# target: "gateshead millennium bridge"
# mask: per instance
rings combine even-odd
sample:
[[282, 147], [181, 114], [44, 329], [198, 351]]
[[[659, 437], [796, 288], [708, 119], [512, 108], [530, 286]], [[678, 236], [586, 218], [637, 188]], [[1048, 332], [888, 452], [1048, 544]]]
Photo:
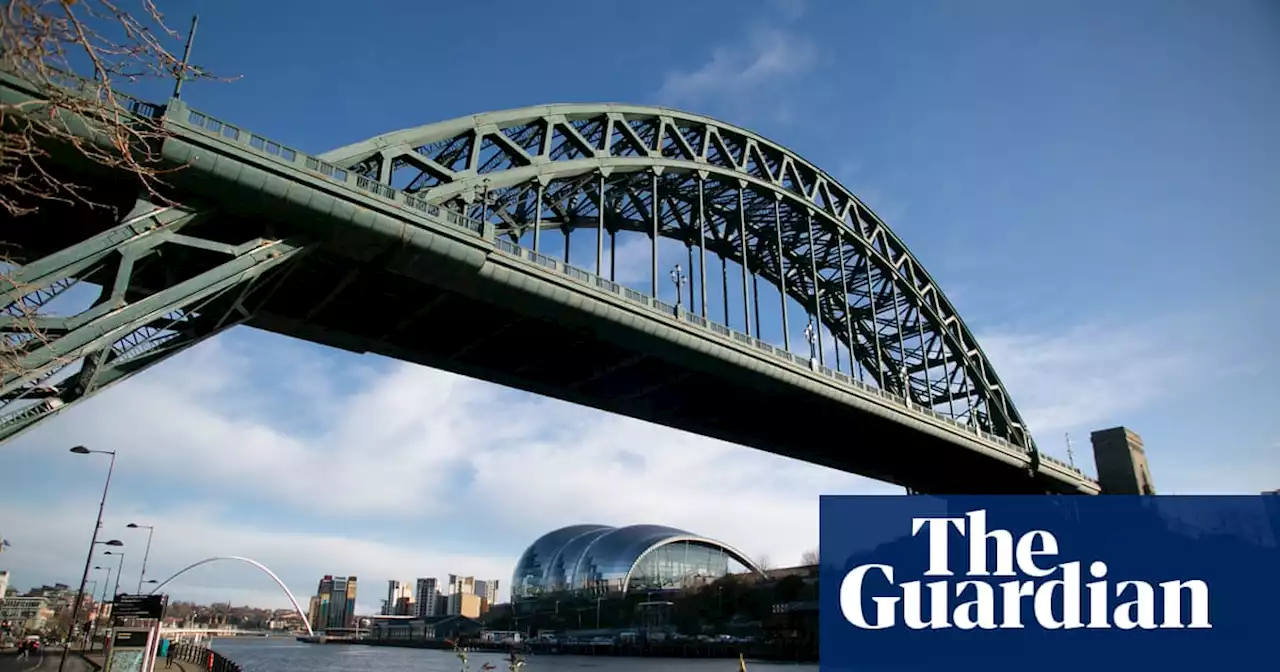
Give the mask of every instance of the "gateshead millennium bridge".
[[[10, 339], [20, 319], [35, 325], [15, 366], [2, 371], [0, 440], [11, 437], [84, 398], [240, 323], [357, 352], [378, 353], [931, 492], [1099, 492], [1097, 482], [1040, 452], [985, 354], [940, 288], [886, 224], [829, 175], [775, 142], [716, 120], [671, 109], [612, 104], [547, 106], [482, 114], [387, 134], [314, 157], [175, 100], [159, 105], [120, 97], [132, 121], [164, 130], [157, 150], [178, 170], [165, 177], [166, 204], [139, 197], [136, 177], [85, 163], [77, 152], [56, 152], [49, 161], [119, 213], [53, 204], [3, 224], [14, 267], [4, 281]], [[83, 282], [100, 298], [77, 315], [53, 317], [39, 312], [51, 299]], [[0, 91], [6, 104], [40, 99], [38, 89], [5, 74]], [[641, 242], [643, 267], [623, 254]]]

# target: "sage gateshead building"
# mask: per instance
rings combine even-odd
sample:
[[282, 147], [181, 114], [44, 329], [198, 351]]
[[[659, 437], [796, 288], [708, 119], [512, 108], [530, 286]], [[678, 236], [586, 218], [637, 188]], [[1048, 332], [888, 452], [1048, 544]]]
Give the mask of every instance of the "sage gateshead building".
[[557, 529], [535, 540], [519, 559], [512, 580], [512, 602], [568, 593], [598, 595], [684, 588], [708, 582], [732, 573], [749, 572], [765, 574], [757, 565], [739, 551], [721, 542], [674, 528], [656, 525], [611, 526], [584, 524]]

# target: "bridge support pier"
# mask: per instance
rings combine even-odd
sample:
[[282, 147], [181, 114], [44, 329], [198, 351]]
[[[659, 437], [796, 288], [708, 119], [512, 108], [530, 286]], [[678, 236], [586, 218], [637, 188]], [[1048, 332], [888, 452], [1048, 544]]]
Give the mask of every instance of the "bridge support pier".
[[[303, 241], [256, 238], [227, 243], [229, 228], [206, 226], [212, 216], [179, 206], [161, 206], [140, 198], [131, 211], [116, 225], [79, 243], [0, 273], [0, 443], [98, 391], [249, 318], [275, 286], [267, 279], [283, 275], [275, 271], [307, 249]], [[96, 294], [88, 307], [69, 314], [56, 314], [55, 299], [74, 301], [85, 288]]]

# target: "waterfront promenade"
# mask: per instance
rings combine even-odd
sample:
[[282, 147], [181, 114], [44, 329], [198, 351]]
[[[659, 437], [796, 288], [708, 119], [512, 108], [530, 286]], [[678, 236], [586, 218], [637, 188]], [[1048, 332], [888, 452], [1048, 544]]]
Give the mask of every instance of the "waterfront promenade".
[[[97, 672], [103, 669], [105, 665], [105, 654], [101, 651], [98, 652], [81, 654], [81, 656], [92, 668], [90, 672]], [[169, 669], [175, 672], [205, 672], [205, 668], [190, 662], [181, 661], [174, 659], [172, 665]], [[161, 670], [166, 669], [166, 660], [162, 658], [158, 658], [155, 664], [156, 670]]]
[[[86, 651], [72, 651], [68, 658], [68, 670], [75, 660], [77, 665], [75, 672], [98, 672], [105, 667], [105, 652], [100, 646]], [[168, 668], [174, 672], [206, 672], [206, 667], [192, 662], [179, 660], [176, 656]], [[155, 665], [157, 670], [167, 669], [167, 661], [163, 658], [157, 658]], [[60, 649], [53, 649], [48, 653], [54, 661], [54, 669], [56, 669]], [[0, 668], [0, 672], [9, 672], [8, 668]]]

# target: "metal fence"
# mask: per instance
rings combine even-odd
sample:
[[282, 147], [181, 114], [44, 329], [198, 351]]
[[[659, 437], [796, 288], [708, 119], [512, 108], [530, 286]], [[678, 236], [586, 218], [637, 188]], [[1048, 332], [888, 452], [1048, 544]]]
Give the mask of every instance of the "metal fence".
[[196, 664], [211, 672], [243, 672], [242, 668], [236, 663], [215, 651], [188, 643], [173, 642], [170, 646], [169, 654], [175, 660]]

